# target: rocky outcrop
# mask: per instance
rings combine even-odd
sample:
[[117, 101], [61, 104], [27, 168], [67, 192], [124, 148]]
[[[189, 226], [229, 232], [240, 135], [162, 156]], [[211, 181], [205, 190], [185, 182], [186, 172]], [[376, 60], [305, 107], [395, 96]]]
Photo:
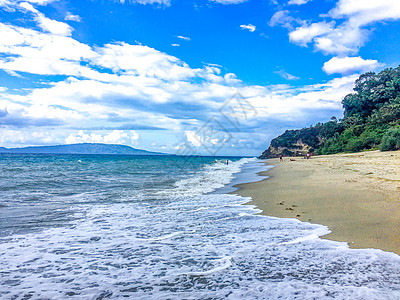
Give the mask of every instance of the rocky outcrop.
[[293, 151], [289, 150], [290, 149], [280, 147], [276, 148], [270, 145], [267, 150], [264, 151], [259, 158], [261, 159], [272, 158], [276, 158], [281, 156], [279, 155], [288, 156], [293, 156]]
[[313, 151], [312, 147], [299, 141], [299, 142], [294, 145], [296, 147], [274, 147], [270, 145], [267, 150], [264, 151], [259, 157], [260, 159], [275, 158], [280, 157], [280, 155], [285, 156], [304, 156], [308, 154], [306, 153], [312, 153]]

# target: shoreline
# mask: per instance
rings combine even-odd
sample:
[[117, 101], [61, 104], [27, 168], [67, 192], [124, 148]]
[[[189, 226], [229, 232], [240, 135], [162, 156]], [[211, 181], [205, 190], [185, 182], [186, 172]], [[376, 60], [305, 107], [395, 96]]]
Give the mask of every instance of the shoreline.
[[269, 216], [284, 218], [296, 218], [301, 221], [325, 225], [329, 227], [331, 233], [320, 238], [349, 243], [349, 248], [375, 248], [400, 254], [400, 151], [385, 152], [373, 151], [360, 153], [317, 156], [307, 160], [297, 156], [293, 162], [286, 157], [282, 163], [277, 159], [270, 159], [266, 161], [266, 165], [275, 165], [272, 169], [259, 173], [260, 176], [269, 176], [261, 181], [234, 185], [239, 189], [231, 193], [253, 198], [248, 204], [254, 205], [262, 210], [261, 214]]

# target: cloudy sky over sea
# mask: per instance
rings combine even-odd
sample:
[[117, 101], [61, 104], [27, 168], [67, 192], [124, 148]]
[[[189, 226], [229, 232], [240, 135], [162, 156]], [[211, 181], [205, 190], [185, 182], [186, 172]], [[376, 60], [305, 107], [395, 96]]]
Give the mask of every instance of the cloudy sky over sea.
[[353, 83], [359, 74], [368, 71], [378, 71], [387, 67], [397, 67], [400, 63], [400, 2], [396, 0], [204, 0], [90, 0], [0, 0], [0, 147], [16, 147], [91, 142], [116, 143], [153, 151], [177, 153], [184, 148], [200, 154], [243, 155], [257, 155], [268, 146], [268, 141], [287, 128], [297, 128], [328, 120], [333, 115], [341, 117], [341, 98], [352, 90]]

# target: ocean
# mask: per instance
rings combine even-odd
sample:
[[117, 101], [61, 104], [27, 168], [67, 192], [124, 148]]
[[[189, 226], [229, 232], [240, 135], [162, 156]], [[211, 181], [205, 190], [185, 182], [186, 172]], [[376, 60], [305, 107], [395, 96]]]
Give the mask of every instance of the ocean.
[[330, 230], [321, 225], [259, 215], [257, 207], [245, 205], [250, 199], [226, 192], [234, 191], [233, 184], [263, 179], [255, 174], [267, 167], [256, 158], [151, 156], [63, 155], [23, 155], [1, 154], [0, 159], [0, 299], [285, 299], [400, 299], [400, 255], [375, 249], [357, 250], [348, 248], [347, 244], [319, 239]]

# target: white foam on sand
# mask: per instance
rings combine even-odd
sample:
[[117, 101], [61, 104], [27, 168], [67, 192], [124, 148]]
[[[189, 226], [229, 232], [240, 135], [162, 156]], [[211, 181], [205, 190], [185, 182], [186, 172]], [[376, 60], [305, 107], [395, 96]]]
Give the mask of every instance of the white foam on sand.
[[191, 177], [186, 179], [181, 180], [175, 183], [176, 188], [173, 192], [196, 194], [203, 194], [212, 192], [218, 189], [223, 187], [228, 184], [234, 179], [234, 175], [240, 172], [242, 167], [247, 163], [256, 161], [256, 158], [243, 158], [237, 161], [231, 161], [227, 165], [225, 160], [221, 161], [217, 161], [214, 163], [209, 165], [205, 165], [198, 173]]
[[198, 276], [205, 276], [213, 274], [224, 270], [228, 268], [232, 265], [231, 259], [233, 258], [229, 256], [228, 256], [217, 260], [217, 263], [220, 263], [220, 265], [207, 271], [199, 272], [190, 272], [183, 275]]

